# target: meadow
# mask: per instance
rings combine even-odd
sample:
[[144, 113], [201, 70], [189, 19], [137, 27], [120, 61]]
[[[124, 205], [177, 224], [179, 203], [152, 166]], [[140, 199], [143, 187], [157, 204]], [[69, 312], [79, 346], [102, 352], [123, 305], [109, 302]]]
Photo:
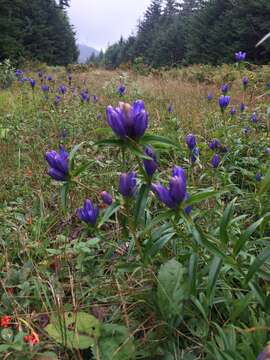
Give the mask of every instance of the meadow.
[[254, 66], [244, 60], [234, 64], [217, 67], [198, 66], [162, 71], [143, 69], [121, 69], [113, 71], [75, 66], [69, 69], [45, 67], [14, 72], [14, 80], [0, 92], [0, 238], [1, 254], [0, 351], [2, 359], [25, 359], [166, 360], [260, 360], [267, 359], [269, 335], [270, 275], [270, 205], [269, 201], [270, 179], [270, 66]]

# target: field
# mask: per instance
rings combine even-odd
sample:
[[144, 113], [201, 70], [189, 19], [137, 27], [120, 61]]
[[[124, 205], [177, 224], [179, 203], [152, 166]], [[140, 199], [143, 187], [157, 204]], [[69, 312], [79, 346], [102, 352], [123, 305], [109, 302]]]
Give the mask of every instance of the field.
[[[84, 72], [74, 68], [69, 77], [63, 68], [44, 68], [41, 72], [24, 70], [9, 87], [0, 91], [0, 241], [1, 251], [0, 356], [4, 359], [25, 359], [168, 360], [255, 360], [269, 342], [270, 302], [270, 204], [269, 199], [270, 177], [270, 67], [239, 63], [219, 67], [195, 66], [179, 70], [142, 72], [126, 70], [110, 71], [90, 68]], [[136, 100], [144, 100], [132, 106], [123, 103], [117, 111], [113, 109], [120, 102], [132, 104]]]

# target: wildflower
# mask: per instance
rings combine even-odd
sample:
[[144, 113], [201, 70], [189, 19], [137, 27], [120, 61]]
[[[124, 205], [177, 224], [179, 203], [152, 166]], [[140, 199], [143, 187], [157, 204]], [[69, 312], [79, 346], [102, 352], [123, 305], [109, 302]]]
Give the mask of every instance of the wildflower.
[[220, 149], [222, 145], [221, 146], [221, 142], [217, 139], [213, 139], [208, 145], [211, 150], [215, 150]]
[[220, 162], [220, 158], [218, 154], [215, 154], [212, 159], [211, 163], [212, 163], [213, 168], [217, 168], [219, 166]]
[[49, 86], [47, 85], [42, 85], [41, 88], [43, 92], [48, 92], [49, 90]]
[[152, 148], [153, 147], [147, 146], [144, 151], [144, 154], [152, 158], [152, 160], [144, 159], [143, 162], [144, 168], [146, 172], [149, 177], [152, 177], [155, 172], [156, 171], [158, 166], [157, 162], [157, 158], [156, 154]]
[[62, 99], [61, 96], [57, 95], [55, 97], [54, 103], [57, 107], [59, 105]]
[[257, 172], [255, 176], [256, 181], [259, 182], [260, 182], [262, 178], [262, 174], [259, 172]]
[[192, 150], [191, 159], [192, 164], [194, 164], [197, 160], [198, 157], [200, 153], [199, 149], [196, 147]]
[[0, 326], [3, 328], [8, 328], [10, 325], [11, 320], [11, 316], [5, 315], [1, 317], [0, 322]]
[[231, 107], [230, 111], [230, 115], [233, 116], [236, 114], [236, 107], [234, 106], [232, 107]]
[[120, 84], [117, 89], [118, 94], [121, 96], [123, 96], [125, 94], [126, 90], [126, 88], [124, 84]]
[[32, 88], [33, 90], [36, 84], [36, 81], [33, 79], [29, 78], [29, 82]]
[[266, 86], [267, 89], [270, 89], [270, 83], [267, 83]]
[[53, 77], [50, 75], [48, 75], [47, 79], [49, 82], [53, 81]]
[[176, 166], [173, 170], [173, 176], [169, 183], [169, 189], [160, 184], [152, 184], [152, 190], [156, 195], [162, 203], [163, 203], [168, 207], [173, 209], [178, 207], [186, 198], [187, 194], [186, 189], [186, 177], [184, 169]]
[[238, 51], [240, 52], [235, 53], [235, 58], [237, 62], [244, 61], [246, 58], [246, 52]]
[[31, 344], [29, 345], [34, 345], [39, 343], [40, 341], [38, 335], [35, 333], [33, 332], [29, 335], [24, 336], [24, 342]]
[[68, 79], [69, 85], [71, 85], [72, 79], [72, 75], [70, 72], [68, 75]]
[[80, 94], [80, 95], [82, 102], [89, 102], [90, 97], [87, 91], [82, 91]]
[[64, 181], [68, 180], [69, 164], [69, 154], [65, 151], [63, 146], [60, 146], [60, 150], [59, 153], [53, 150], [46, 152], [45, 157], [46, 161], [48, 162], [49, 166], [48, 174], [54, 179], [57, 181]]
[[94, 225], [96, 224], [99, 213], [99, 208], [94, 206], [91, 200], [87, 199], [86, 199], [84, 203], [84, 204], [83, 208], [81, 208], [77, 209], [77, 215], [80, 220], [92, 225]]
[[125, 197], [129, 197], [133, 195], [135, 193], [137, 180], [136, 179], [136, 173], [134, 172], [130, 172], [128, 173], [124, 173], [120, 175], [119, 182], [119, 192]]
[[93, 95], [93, 102], [95, 105], [98, 101], [98, 97], [95, 95]]
[[241, 103], [240, 106], [240, 111], [243, 112], [244, 112], [244, 111], [246, 107], [244, 103]]
[[221, 111], [224, 111], [226, 109], [230, 102], [230, 96], [222, 95], [221, 95], [219, 99], [219, 105], [221, 109]]
[[213, 99], [213, 94], [209, 92], [207, 96], [207, 100], [210, 101]]
[[173, 106], [171, 103], [168, 107], [168, 112], [171, 113], [173, 112]]
[[104, 191], [102, 192], [101, 193], [101, 197], [103, 202], [107, 205], [111, 205], [113, 201], [112, 198], [112, 197], [108, 192]]
[[120, 102], [118, 108], [113, 108], [112, 106], [108, 106], [106, 112], [107, 116], [107, 120], [114, 133], [121, 138], [127, 138], [138, 139], [143, 136], [148, 126], [148, 114], [145, 110], [144, 102], [141, 100], [137, 100], [131, 105], [127, 103]]
[[41, 78], [43, 78], [43, 72], [41, 71], [38, 72], [38, 77]]
[[59, 94], [60, 94], [64, 95], [67, 91], [67, 89], [65, 85], [60, 85], [58, 89]]
[[221, 87], [221, 91], [224, 95], [228, 93], [229, 89], [229, 85], [227, 84], [223, 84]]
[[186, 137], [186, 143], [188, 147], [191, 151], [196, 147], [196, 139], [194, 135], [192, 134], [188, 134]]
[[18, 68], [15, 72], [15, 75], [18, 77], [22, 77], [23, 75], [23, 71], [19, 69]]
[[253, 123], [257, 123], [258, 119], [256, 112], [254, 112], [251, 117], [251, 119]]
[[248, 85], [249, 81], [249, 80], [247, 76], [244, 76], [242, 80], [242, 82], [244, 89], [246, 89]]

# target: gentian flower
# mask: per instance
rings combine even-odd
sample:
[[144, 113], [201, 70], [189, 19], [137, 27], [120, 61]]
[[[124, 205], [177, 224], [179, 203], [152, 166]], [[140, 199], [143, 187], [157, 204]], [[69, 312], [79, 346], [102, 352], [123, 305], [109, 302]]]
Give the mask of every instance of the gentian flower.
[[42, 85], [41, 88], [43, 92], [48, 92], [49, 90], [49, 86], [47, 85]]
[[258, 119], [256, 112], [254, 112], [251, 117], [251, 119], [253, 123], [257, 123]]
[[241, 103], [240, 106], [240, 111], [243, 112], [244, 112], [244, 111], [246, 107], [244, 103]]
[[136, 184], [137, 182], [136, 177], [136, 173], [134, 172], [130, 172], [128, 173], [124, 173], [120, 175], [119, 182], [119, 192], [125, 197], [129, 197], [133, 195], [134, 195], [136, 188]]
[[58, 89], [59, 94], [60, 94], [64, 95], [67, 91], [67, 89], [65, 85], [60, 85]]
[[194, 135], [192, 134], [188, 134], [186, 137], [186, 143], [188, 147], [191, 151], [196, 147], [196, 139]]
[[57, 95], [55, 97], [54, 103], [57, 107], [59, 105], [62, 99], [61, 96]]
[[101, 193], [101, 198], [103, 202], [107, 205], [111, 205], [113, 201], [112, 198], [112, 197], [108, 192], [104, 191], [102, 192]]
[[171, 113], [173, 112], [173, 106], [171, 103], [168, 107], [168, 112]]
[[256, 181], [259, 182], [261, 181], [262, 177], [261, 173], [259, 172], [257, 172], [255, 176]]
[[213, 98], [213, 94], [212, 93], [208, 93], [207, 98], [208, 101], [211, 101]]
[[80, 93], [81, 100], [84, 102], [89, 102], [90, 97], [88, 93], [89, 92], [83, 91]]
[[43, 72], [41, 71], [38, 72], [38, 77], [41, 78], [43, 78]]
[[70, 72], [68, 75], [68, 79], [69, 85], [71, 85], [72, 79], [72, 75]]
[[217, 139], [212, 139], [214, 140], [210, 141], [208, 145], [211, 150], [216, 150], [220, 149], [222, 145], [221, 146], [221, 142]]
[[244, 61], [246, 58], [246, 52], [238, 51], [240, 52], [235, 53], [235, 58], [237, 62]]
[[143, 162], [144, 168], [146, 172], [149, 177], [152, 177], [155, 172], [156, 171], [158, 166], [157, 162], [157, 158], [156, 154], [152, 148], [153, 147], [147, 146], [144, 151], [144, 154], [152, 158], [152, 160], [144, 159]]
[[64, 128], [61, 133], [61, 137], [64, 139], [66, 139], [68, 135], [68, 132], [66, 128]]
[[17, 69], [15, 73], [16, 76], [18, 77], [22, 77], [23, 75], [23, 71], [19, 69]]
[[196, 147], [192, 150], [191, 159], [192, 164], [194, 164], [197, 160], [198, 157], [200, 153], [199, 149]]
[[236, 107], [234, 106], [232, 107], [231, 107], [230, 111], [230, 115], [233, 116], [236, 114]]
[[33, 90], [36, 84], [36, 81], [35, 80], [30, 78], [29, 81], [30, 84], [32, 88]]
[[248, 85], [249, 81], [249, 80], [247, 76], [244, 76], [242, 80], [242, 82], [244, 89], [246, 89]]
[[48, 174], [54, 179], [57, 181], [64, 181], [68, 180], [69, 166], [69, 154], [65, 151], [63, 146], [60, 146], [60, 150], [59, 153], [53, 150], [46, 152], [45, 157], [46, 161], [48, 162], [49, 166]]
[[93, 102], [95, 105], [98, 101], [98, 97], [95, 95], [93, 95]]
[[216, 168], [219, 166], [220, 162], [220, 158], [218, 154], [215, 154], [213, 157], [211, 162], [213, 167]]
[[53, 81], [53, 77], [50, 75], [48, 75], [47, 79], [49, 82]]
[[106, 111], [108, 124], [111, 127], [115, 134], [121, 138], [127, 138], [138, 139], [143, 136], [148, 126], [148, 114], [145, 110], [144, 102], [141, 100], [136, 100], [131, 107], [131, 105], [127, 103], [120, 102], [118, 108], [113, 108], [112, 106], [108, 106]]
[[125, 94], [126, 90], [126, 88], [124, 84], [120, 84], [117, 89], [118, 94], [121, 96], [123, 96]]
[[84, 203], [84, 204], [83, 208], [81, 208], [77, 209], [77, 215], [80, 220], [92, 225], [94, 225], [96, 224], [99, 213], [99, 208], [94, 206], [91, 200], [87, 199], [86, 199]]
[[230, 102], [230, 96], [222, 95], [221, 95], [219, 99], [219, 105], [222, 111], [224, 111], [226, 109]]
[[160, 184], [152, 184], [152, 190], [156, 195], [162, 203], [163, 203], [168, 207], [172, 209], [176, 208], [185, 200], [187, 196], [186, 187], [186, 178], [184, 169], [176, 166], [173, 170], [173, 176], [169, 183], [169, 189]]
[[228, 93], [229, 89], [229, 85], [227, 84], [223, 84], [221, 87], [221, 91], [224, 95]]

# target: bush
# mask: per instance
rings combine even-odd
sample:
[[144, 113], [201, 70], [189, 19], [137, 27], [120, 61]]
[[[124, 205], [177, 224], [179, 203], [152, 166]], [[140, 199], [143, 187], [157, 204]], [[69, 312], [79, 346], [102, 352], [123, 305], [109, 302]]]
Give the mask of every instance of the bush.
[[0, 63], [0, 88], [3, 89], [10, 87], [12, 83], [15, 79], [15, 67], [14, 69], [9, 59], [7, 59], [3, 61], [5, 62]]

